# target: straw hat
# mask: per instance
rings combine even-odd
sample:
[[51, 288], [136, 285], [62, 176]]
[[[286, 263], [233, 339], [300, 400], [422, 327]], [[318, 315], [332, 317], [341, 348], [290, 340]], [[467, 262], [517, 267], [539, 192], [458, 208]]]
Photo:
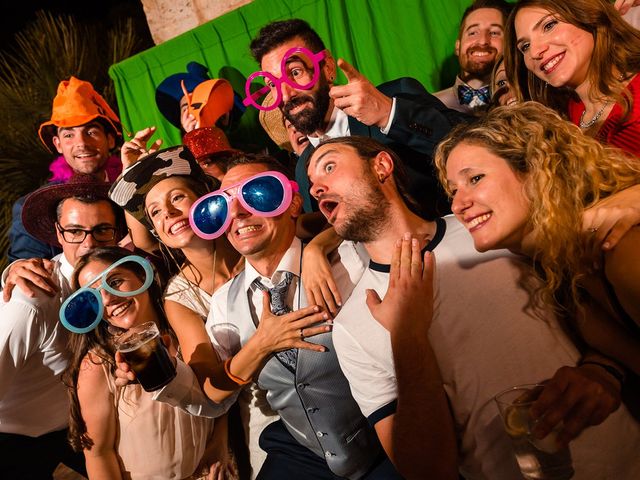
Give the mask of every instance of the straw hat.
[[57, 134], [57, 127], [74, 127], [83, 125], [97, 119], [103, 120], [108, 128], [112, 129], [114, 135], [119, 136], [121, 126], [119, 118], [109, 106], [101, 95], [96, 92], [91, 83], [80, 80], [72, 76], [69, 80], [64, 80], [59, 84], [56, 96], [53, 101], [52, 114], [51, 119], [40, 126], [39, 131], [40, 138], [47, 148], [53, 152], [55, 149], [51, 138]]
[[[292, 152], [293, 151], [284, 122], [283, 114], [279, 108], [276, 108], [268, 111], [260, 110], [259, 113], [259, 121], [265, 131], [268, 135], [278, 147]], [[272, 92], [269, 92], [263, 101], [263, 105], [273, 103], [272, 96]]]
[[46, 243], [57, 247], [61, 247], [57, 238], [55, 224], [57, 220], [57, 206], [63, 199], [71, 197], [85, 197], [105, 200], [109, 200], [108, 192], [111, 185], [107, 182], [99, 181], [95, 176], [88, 174], [79, 174], [74, 176], [66, 183], [55, 184], [43, 187], [33, 192], [26, 197], [22, 212], [22, 222], [27, 232], [34, 237]]

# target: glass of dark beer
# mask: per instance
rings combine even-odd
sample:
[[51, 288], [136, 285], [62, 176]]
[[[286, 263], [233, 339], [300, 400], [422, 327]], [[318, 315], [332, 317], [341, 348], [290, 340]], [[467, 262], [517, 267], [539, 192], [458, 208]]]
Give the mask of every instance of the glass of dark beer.
[[148, 392], [156, 391], [169, 383], [176, 375], [176, 370], [168, 352], [161, 339], [157, 325], [153, 322], [146, 323], [133, 327], [116, 339], [116, 348], [123, 356], [134, 372], [144, 390]]

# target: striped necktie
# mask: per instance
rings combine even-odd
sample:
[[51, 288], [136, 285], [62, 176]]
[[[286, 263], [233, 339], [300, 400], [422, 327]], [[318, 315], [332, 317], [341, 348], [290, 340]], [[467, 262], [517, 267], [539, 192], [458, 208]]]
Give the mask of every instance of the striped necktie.
[[[263, 291], [268, 291], [270, 295], [270, 306], [271, 312], [275, 315], [282, 315], [292, 311], [287, 304], [287, 297], [288, 289], [294, 277], [293, 273], [286, 271], [283, 274], [283, 278], [278, 284], [271, 288], [268, 288], [261, 283], [259, 279], [254, 280], [253, 285]], [[291, 372], [295, 373], [297, 361], [297, 349], [290, 349], [275, 353], [275, 355], [282, 364]]]

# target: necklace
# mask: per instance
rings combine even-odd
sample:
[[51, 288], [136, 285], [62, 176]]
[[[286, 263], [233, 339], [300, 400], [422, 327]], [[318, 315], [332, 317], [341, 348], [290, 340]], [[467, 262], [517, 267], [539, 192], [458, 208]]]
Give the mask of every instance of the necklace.
[[584, 121], [584, 117], [586, 112], [586, 108], [582, 113], [579, 122], [579, 127], [582, 129], [586, 129], [592, 126], [599, 120], [602, 115], [604, 111], [609, 105], [612, 102], [608, 101], [603, 104], [603, 105], [597, 113], [587, 122]]

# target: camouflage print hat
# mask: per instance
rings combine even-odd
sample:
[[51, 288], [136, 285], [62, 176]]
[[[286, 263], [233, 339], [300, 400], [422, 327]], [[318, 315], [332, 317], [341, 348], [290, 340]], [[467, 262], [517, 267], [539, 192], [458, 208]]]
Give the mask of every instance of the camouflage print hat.
[[189, 177], [203, 186], [203, 191], [210, 191], [212, 183], [204, 173], [189, 151], [182, 146], [177, 146], [158, 151], [142, 158], [126, 169], [114, 183], [109, 192], [109, 197], [117, 204], [152, 231], [153, 226], [145, 213], [145, 199], [148, 192], [157, 184], [164, 179], [175, 176], [182, 176]]

